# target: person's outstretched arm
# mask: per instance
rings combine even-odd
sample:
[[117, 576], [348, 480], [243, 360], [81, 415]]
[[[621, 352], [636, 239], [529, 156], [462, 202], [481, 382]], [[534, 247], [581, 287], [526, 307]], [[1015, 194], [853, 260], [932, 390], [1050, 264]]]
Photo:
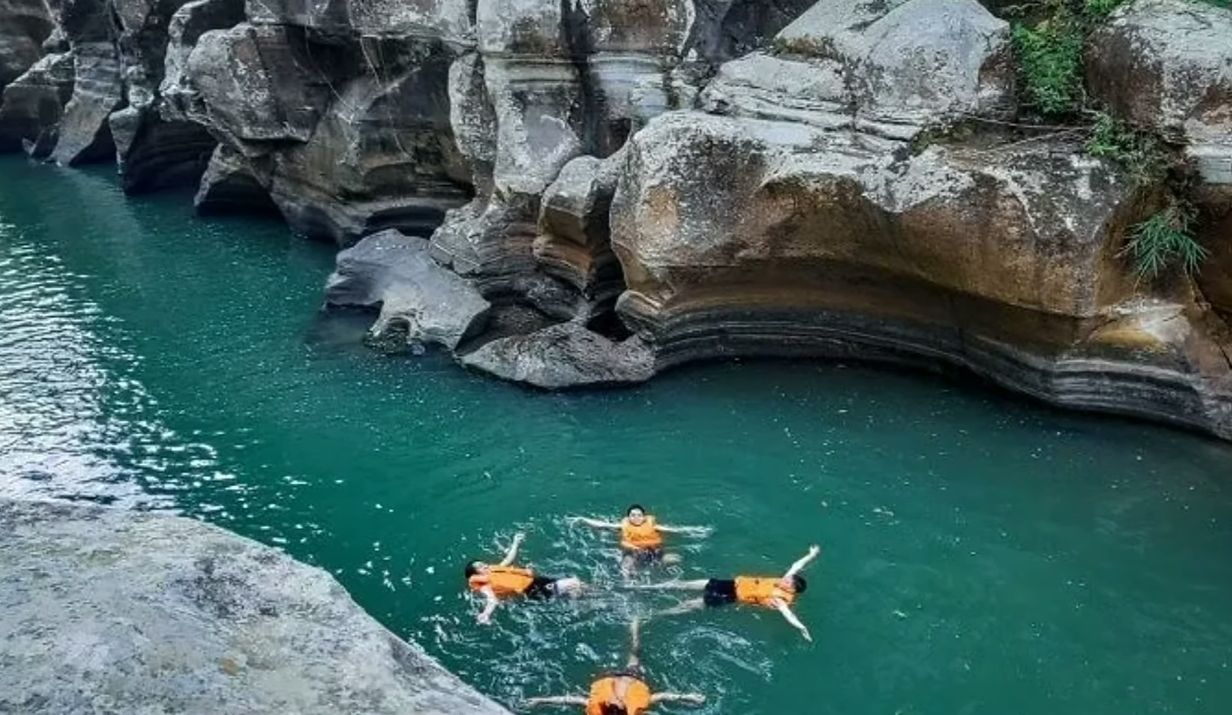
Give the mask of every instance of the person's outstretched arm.
[[504, 558], [500, 563], [500, 566], [510, 566], [516, 559], [519, 548], [525, 537], [524, 533], [519, 532], [514, 536], [511, 544]]
[[668, 703], [680, 703], [698, 706], [705, 704], [705, 696], [698, 693], [691, 693], [683, 694], [666, 692], [668, 693], [655, 693], [651, 695], [651, 704]]
[[780, 599], [774, 599], [774, 606], [790, 625], [798, 629], [806, 641], [812, 642], [811, 634], [808, 629], [798, 618], [791, 609], [788, 604]]
[[676, 534], [692, 536], [699, 538], [704, 538], [710, 535], [712, 528], [707, 526], [676, 526], [656, 525], [656, 530], [663, 533]]
[[493, 613], [499, 604], [499, 600], [490, 586], [484, 586], [480, 592], [485, 598], [485, 603], [484, 607], [476, 617], [477, 622], [484, 625], [489, 624]]
[[544, 697], [536, 697], [525, 699], [524, 704], [529, 707], [545, 705], [550, 705], [587, 706], [587, 698], [579, 696], [546, 696]]
[[621, 524], [617, 522], [613, 522], [598, 520], [580, 516], [574, 516], [567, 519], [572, 523], [581, 523], [592, 528], [603, 529], [609, 529], [618, 530], [621, 528]]
[[820, 555], [820, 547], [816, 545], [811, 545], [806, 555], [793, 563], [784, 576], [784, 578], [790, 579], [801, 571]]

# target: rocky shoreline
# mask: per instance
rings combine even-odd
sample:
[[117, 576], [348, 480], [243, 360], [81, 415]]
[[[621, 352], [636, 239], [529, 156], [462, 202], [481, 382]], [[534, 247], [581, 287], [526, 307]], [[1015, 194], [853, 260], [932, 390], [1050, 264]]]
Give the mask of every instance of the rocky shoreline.
[[125, 189], [133, 193], [195, 182], [200, 212], [278, 210], [295, 230], [344, 246], [326, 290], [326, 304], [379, 310], [370, 342], [388, 351], [438, 345], [470, 368], [548, 389], [640, 382], [681, 363], [734, 356], [833, 356], [966, 371], [1054, 404], [1161, 420], [1232, 440], [1232, 33], [1232, 11], [1192, 0], [1128, 0], [1090, 33], [1085, 50], [1084, 92], [1112, 116], [1168, 138], [1189, 171], [1184, 187], [1207, 258], [1198, 272], [1141, 279], [1124, 253], [1133, 228], [1164, 205], [1165, 186], [1136, 179], [1116, 161], [1087, 152], [1081, 128], [1023, 128], [1023, 93], [1005, 3], [964, 0], [574, 0], [328, 0], [57, 0], [0, 0], [0, 17], [24, 18], [0, 31], [0, 147], [68, 165], [115, 157]]
[[0, 690], [0, 711], [66, 713], [206, 712], [223, 713], [350, 713], [499, 714], [508, 712], [456, 679], [415, 645], [407, 644], [363, 612], [327, 572], [297, 562], [281, 552], [197, 521], [181, 517], [61, 503], [0, 500], [0, 665], [6, 687]]

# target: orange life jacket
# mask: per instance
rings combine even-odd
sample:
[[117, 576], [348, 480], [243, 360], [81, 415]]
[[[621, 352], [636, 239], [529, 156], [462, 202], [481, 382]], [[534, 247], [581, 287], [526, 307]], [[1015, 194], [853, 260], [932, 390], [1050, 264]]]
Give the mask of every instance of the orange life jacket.
[[735, 580], [737, 601], [741, 603], [773, 607], [772, 600], [778, 599], [789, 605], [795, 602], [796, 596], [794, 589], [781, 586], [782, 577], [737, 577]]
[[657, 529], [655, 517], [647, 515], [641, 525], [634, 525], [626, 517], [621, 523], [621, 547], [628, 550], [644, 550], [660, 548], [663, 544], [663, 538]]
[[624, 694], [623, 700], [617, 696], [617, 677], [605, 677], [597, 680], [592, 684], [586, 708], [586, 715], [602, 715], [602, 706], [606, 704], [622, 704], [629, 715], [640, 715], [648, 710], [651, 705], [652, 695], [648, 686], [641, 680], [633, 679]]
[[497, 598], [505, 598], [522, 594], [530, 587], [534, 579], [534, 572], [529, 569], [511, 566], [491, 566], [486, 574], [475, 574], [468, 579], [468, 585], [472, 591], [480, 591], [486, 586], [490, 586]]

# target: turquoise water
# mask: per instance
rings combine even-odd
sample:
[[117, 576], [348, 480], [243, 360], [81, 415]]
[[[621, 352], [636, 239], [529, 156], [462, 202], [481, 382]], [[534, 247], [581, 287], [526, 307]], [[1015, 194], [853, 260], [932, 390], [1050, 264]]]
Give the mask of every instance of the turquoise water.
[[666, 522], [712, 525], [716, 532], [703, 542], [682, 542], [685, 578], [780, 571], [814, 541], [825, 549], [798, 609], [817, 641], [809, 645], [775, 615], [732, 609], [648, 622], [644, 658], [655, 686], [708, 693], [707, 713], [1063, 714], [1228, 713], [1232, 698], [1232, 447], [1187, 434], [1131, 422], [1057, 412], [973, 385], [850, 366], [798, 363], [725, 364], [683, 369], [634, 390], [558, 395], [537, 393], [467, 374], [439, 356], [388, 359], [357, 345], [365, 320], [319, 317], [320, 288], [333, 262], [330, 248], [296, 238], [275, 220], [196, 220], [183, 194], [126, 200], [108, 170], [62, 170], [0, 160], [0, 496], [51, 496], [183, 512], [254, 537], [331, 571], [372, 614], [500, 701], [581, 690], [595, 671], [619, 662], [628, 616], [672, 605], [674, 599], [606, 590], [583, 602], [502, 607], [490, 628], [476, 626], [460, 573], [466, 558], [497, 554], [515, 529], [527, 530], [526, 559], [546, 573], [576, 573], [608, 586], [619, 580], [610, 541], [564, 523], [567, 514], [614, 515], [630, 501], [644, 502]]

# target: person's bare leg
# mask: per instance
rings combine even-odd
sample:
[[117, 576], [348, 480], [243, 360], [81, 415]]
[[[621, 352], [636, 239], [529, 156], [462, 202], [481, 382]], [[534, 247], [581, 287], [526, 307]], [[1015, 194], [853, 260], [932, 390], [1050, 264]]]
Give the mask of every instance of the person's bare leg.
[[710, 579], [699, 579], [697, 580], [674, 580], [652, 584], [628, 584], [628, 588], [644, 590], [673, 590], [700, 591], [704, 590]]
[[636, 556], [632, 553], [628, 552], [624, 552], [621, 557], [620, 568], [622, 576], [627, 580], [631, 578], [635, 573], [637, 569]]
[[659, 616], [670, 616], [683, 614], [702, 609], [705, 605], [704, 599], [700, 598], [686, 600], [674, 607], [658, 613]]
[[630, 651], [626, 668], [636, 668], [640, 666], [640, 618], [636, 616], [632, 619], [630, 626]]

